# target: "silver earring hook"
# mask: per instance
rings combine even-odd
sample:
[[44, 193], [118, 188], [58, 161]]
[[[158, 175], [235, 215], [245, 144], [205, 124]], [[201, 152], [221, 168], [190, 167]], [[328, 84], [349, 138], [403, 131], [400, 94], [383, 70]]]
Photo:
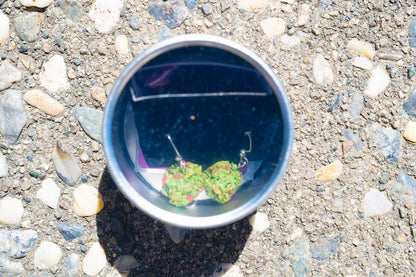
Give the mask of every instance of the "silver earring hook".
[[166, 134], [166, 136], [170, 142], [176, 154], [176, 158], [175, 159], [179, 164], [181, 167], [185, 167], [185, 162], [184, 162], [182, 157], [175, 145], [170, 135], [171, 134]]
[[240, 150], [240, 161], [238, 165], [238, 168], [241, 168], [247, 165], [249, 161], [248, 160], [246, 157], [246, 154], [251, 152], [252, 148], [252, 143], [251, 132], [246, 130], [245, 135], [247, 135], [249, 139], [249, 150], [245, 150], [245, 149]]

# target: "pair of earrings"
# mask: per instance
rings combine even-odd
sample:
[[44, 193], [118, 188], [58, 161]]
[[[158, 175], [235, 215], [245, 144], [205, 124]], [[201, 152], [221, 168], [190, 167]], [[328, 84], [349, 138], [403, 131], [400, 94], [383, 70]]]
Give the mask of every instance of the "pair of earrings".
[[202, 172], [202, 166], [189, 162], [185, 162], [176, 147], [170, 135], [166, 135], [176, 153], [176, 160], [179, 165], [173, 165], [165, 171], [162, 181], [162, 194], [166, 196], [170, 199], [170, 203], [176, 206], [185, 206], [192, 202], [204, 189], [209, 197], [222, 204], [227, 202], [232, 198], [239, 186], [242, 180], [242, 174], [240, 169], [246, 166], [249, 162], [246, 156], [247, 153], [251, 152], [252, 144], [251, 134], [249, 131], [245, 132], [249, 139], [249, 150], [240, 150], [240, 162], [236, 164], [229, 161], [219, 161]]

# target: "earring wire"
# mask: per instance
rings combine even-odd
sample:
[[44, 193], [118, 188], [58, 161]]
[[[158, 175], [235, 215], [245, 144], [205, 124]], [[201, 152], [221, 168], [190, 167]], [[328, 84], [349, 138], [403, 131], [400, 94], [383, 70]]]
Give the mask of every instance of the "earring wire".
[[249, 161], [248, 160], [246, 157], [246, 154], [251, 152], [252, 148], [252, 143], [251, 132], [246, 130], [245, 135], [247, 135], [249, 139], [249, 150], [243, 150], [245, 149], [240, 150], [240, 161], [238, 165], [238, 168], [241, 168], [247, 165]]
[[176, 154], [176, 158], [175, 159], [179, 164], [181, 167], [185, 167], [185, 162], [184, 162], [182, 157], [175, 145], [170, 135], [171, 134], [166, 134], [166, 136], [170, 142]]

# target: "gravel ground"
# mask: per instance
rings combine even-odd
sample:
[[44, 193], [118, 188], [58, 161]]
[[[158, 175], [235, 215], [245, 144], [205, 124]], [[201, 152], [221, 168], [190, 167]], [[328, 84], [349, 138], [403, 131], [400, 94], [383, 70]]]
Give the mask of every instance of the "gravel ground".
[[[91, 14], [97, 1], [40, 1], [36, 4], [52, 2], [43, 8], [26, 7], [31, 0], [0, 0], [0, 10], [9, 20], [10, 31], [2, 40], [6, 25], [0, 16], [0, 67], [7, 62], [21, 73], [0, 70], [0, 127], [1, 169], [7, 163], [9, 168], [0, 180], [0, 262], [0, 276], [118, 276], [118, 272], [127, 276], [210, 276], [217, 273], [225, 263], [234, 265], [232, 276], [416, 276], [416, 270], [416, 168], [415, 130], [403, 138], [408, 121], [416, 120], [416, 96], [410, 97], [415, 86], [416, 27], [411, 23], [416, 15], [415, 1], [388, 0], [320, 1], [283, 0], [231, 1], [227, 0], [147, 1], [107, 1], [108, 11], [95, 21]], [[205, 33], [226, 37], [247, 47], [266, 61], [283, 83], [293, 110], [295, 137], [293, 155], [287, 172], [275, 191], [266, 202], [257, 209], [257, 214], [266, 215], [266, 222], [253, 224], [248, 218], [218, 229], [184, 231], [182, 242], [173, 243], [165, 226], [132, 207], [115, 187], [108, 173], [98, 130], [85, 126], [100, 117], [108, 93], [119, 74], [133, 58], [152, 45], [165, 38], [190, 33]], [[83, 184], [90, 184], [102, 194], [104, 209], [90, 216], [74, 211], [73, 190]], [[11, 89], [23, 92], [37, 89], [52, 97], [53, 102], [42, 100], [46, 108], [25, 98], [23, 113], [7, 116], [6, 92]], [[36, 231], [23, 255], [13, 255], [13, 245], [11, 231]], [[90, 259], [85, 259], [95, 242], [99, 242], [108, 262], [99, 268], [99, 253]], [[39, 191], [49, 177], [53, 181], [47, 192], [58, 190], [58, 200], [49, 194], [42, 200]], [[57, 62], [48, 78], [47, 62], [57, 55], [64, 59], [64, 75], [58, 75], [63, 66]], [[368, 86], [374, 76], [376, 84], [388, 83], [375, 94], [370, 94]], [[168, 7], [172, 12], [162, 18], [154, 7]], [[367, 56], [366, 65], [356, 66], [355, 57]], [[369, 45], [350, 46], [354, 38]], [[4, 199], [19, 199], [17, 206]], [[381, 75], [366, 66], [381, 69]], [[78, 165], [81, 176], [73, 176]], [[15, 212], [17, 219], [5, 218]], [[44, 241], [53, 242], [55, 246], [45, 245]], [[58, 140], [63, 149], [55, 149]], [[62, 159], [63, 170], [57, 169]], [[19, 205], [24, 208], [19, 216]]]

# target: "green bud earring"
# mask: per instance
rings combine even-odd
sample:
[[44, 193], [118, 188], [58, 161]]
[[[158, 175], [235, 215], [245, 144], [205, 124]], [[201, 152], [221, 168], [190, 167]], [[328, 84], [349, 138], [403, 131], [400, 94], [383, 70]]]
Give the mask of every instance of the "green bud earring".
[[170, 135], [166, 134], [167, 137], [176, 153], [176, 158], [175, 158], [179, 165], [173, 165], [168, 169], [166, 170], [162, 180], [162, 194], [170, 199], [170, 203], [176, 206], [185, 206], [192, 202], [198, 195], [198, 194], [204, 190], [204, 179], [202, 173], [202, 166], [189, 162], [184, 162], [182, 157], [176, 147]]
[[205, 189], [208, 196], [218, 202], [223, 204], [229, 201], [233, 196], [240, 185], [242, 178], [242, 174], [240, 169], [248, 165], [248, 160], [245, 155], [250, 152], [252, 148], [252, 144], [251, 133], [248, 131], [244, 133], [249, 137], [249, 150], [242, 149], [240, 152], [240, 161], [238, 165], [234, 163], [227, 161], [220, 161], [211, 166], [204, 172], [205, 180]]

